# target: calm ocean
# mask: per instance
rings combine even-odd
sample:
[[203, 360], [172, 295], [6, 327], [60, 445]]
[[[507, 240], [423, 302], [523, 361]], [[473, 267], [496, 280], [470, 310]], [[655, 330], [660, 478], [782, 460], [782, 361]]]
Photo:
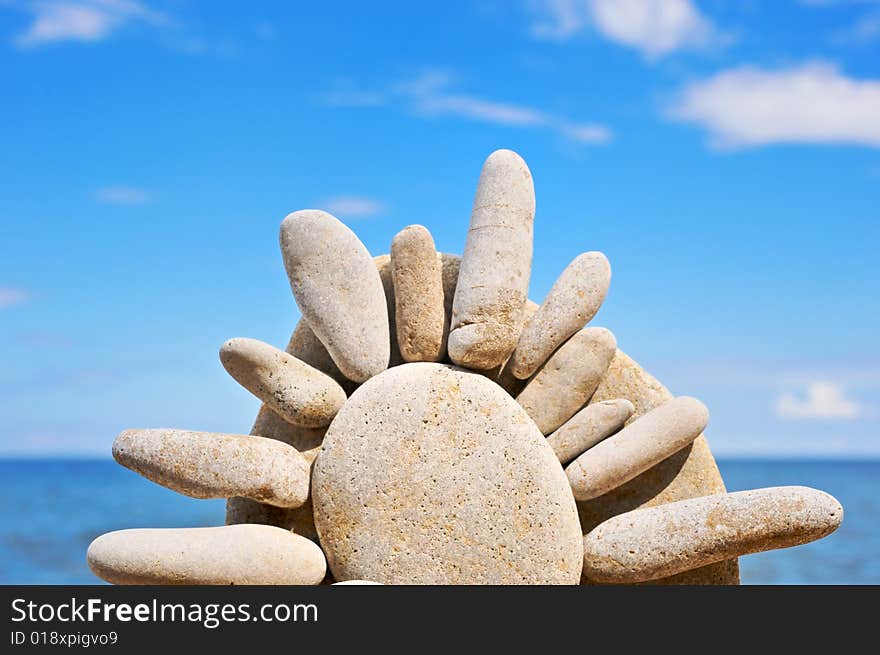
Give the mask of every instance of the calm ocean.
[[[133, 527], [169, 527], [222, 525], [225, 502], [188, 499], [149, 482], [110, 461], [0, 461], [0, 475], [8, 491], [0, 508], [0, 584], [98, 584], [85, 563], [85, 551], [91, 539], [105, 531]], [[801, 484], [820, 488], [836, 496], [844, 506], [846, 516], [839, 531], [824, 540], [801, 547], [748, 556], [741, 559], [742, 580], [749, 584], [880, 584], [880, 462], [760, 461], [722, 461], [718, 463], [730, 491], [769, 486]]]

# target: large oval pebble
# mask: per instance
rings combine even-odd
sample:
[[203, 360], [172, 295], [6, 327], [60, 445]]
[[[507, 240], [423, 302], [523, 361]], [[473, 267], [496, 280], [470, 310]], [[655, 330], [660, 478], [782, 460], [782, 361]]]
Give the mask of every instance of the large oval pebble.
[[266, 343], [254, 339], [234, 338], [224, 343], [220, 351], [220, 358], [224, 367], [234, 379], [265, 403], [288, 422], [305, 427], [322, 427], [328, 425], [346, 400], [346, 394], [343, 388], [332, 378], [302, 361]]
[[576, 499], [582, 501], [597, 497], [627, 482], [691, 443], [702, 433], [708, 423], [709, 415], [707, 408], [699, 400], [683, 396], [668, 401], [634, 421], [618, 433], [599, 443], [582, 454], [565, 469]]
[[412, 363], [390, 369], [359, 387], [331, 424], [314, 466], [312, 492], [316, 527], [335, 579], [365, 579], [390, 584], [577, 584], [582, 564], [574, 559], [582, 550], [582, 539], [573, 498], [561, 466], [550, 447], [523, 410], [497, 385], [478, 374], [439, 364]]
[[285, 265], [295, 300], [310, 327], [325, 346], [340, 370], [352, 381], [362, 382], [388, 367], [390, 355], [389, 326], [385, 295], [381, 279], [369, 252], [350, 229], [330, 214], [317, 210], [302, 210], [288, 215], [280, 226], [280, 243]]
[[125, 430], [119, 434], [111, 449], [117, 462], [157, 483], [186, 495], [197, 498], [225, 498], [241, 496], [280, 507], [298, 507], [304, 503], [309, 493], [309, 463], [296, 449], [277, 440], [259, 437], [168, 429]]
[[636, 583], [672, 575], [719, 561], [751, 553], [800, 545], [823, 537], [834, 531], [842, 522], [843, 510], [838, 500], [823, 492], [805, 486], [769, 488], [700, 497], [624, 513], [602, 523], [585, 536], [584, 576], [591, 581], [610, 583]]
[[326, 561], [320, 548], [313, 542], [282, 529], [264, 525], [234, 525], [219, 527], [168, 529], [128, 529], [105, 534], [92, 541], [87, 553], [88, 566], [98, 577], [113, 584], [150, 585], [319, 585], [326, 573]]
[[452, 361], [467, 368], [486, 370], [502, 365], [513, 351], [523, 326], [523, 305], [527, 298], [532, 259], [535, 201], [532, 177], [522, 157], [509, 150], [497, 150], [489, 156], [483, 166], [475, 198], [454, 300], [452, 321], [448, 344], [448, 353]]
[[549, 434], [558, 428], [584, 406], [597, 388], [615, 353], [616, 341], [612, 333], [605, 328], [591, 327], [579, 331], [560, 347], [517, 396], [517, 401], [535, 422], [543, 434]]
[[607, 294], [611, 277], [611, 267], [605, 255], [599, 252], [587, 252], [576, 257], [564, 270], [533, 317], [526, 322], [509, 365], [514, 376], [520, 379], [528, 379], [560, 345], [589, 322], [599, 310]]

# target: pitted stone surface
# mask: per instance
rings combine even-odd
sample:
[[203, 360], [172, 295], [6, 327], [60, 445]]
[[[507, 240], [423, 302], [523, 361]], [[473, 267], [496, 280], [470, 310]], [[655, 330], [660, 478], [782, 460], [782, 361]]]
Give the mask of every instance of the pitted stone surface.
[[842, 521], [843, 509], [838, 501], [828, 494], [808, 487], [793, 486], [760, 489], [695, 498], [625, 513], [605, 521], [585, 536], [585, 556], [584, 577], [593, 581], [607, 583], [636, 583], [672, 575], [726, 559], [757, 552], [800, 545], [823, 537], [836, 530]]
[[314, 428], [327, 426], [346, 400], [346, 392], [334, 379], [303, 361], [264, 342], [247, 338], [234, 338], [224, 343], [220, 351], [220, 358], [224, 367], [235, 380], [269, 406], [287, 421], [300, 426]]
[[448, 343], [448, 355], [455, 364], [473, 369], [486, 370], [503, 364], [513, 351], [523, 326], [523, 306], [527, 298], [532, 259], [535, 198], [531, 173], [520, 156], [509, 150], [497, 150], [489, 156], [483, 166], [474, 201], [453, 307], [452, 323]]
[[540, 583], [572, 584], [578, 582], [582, 563], [573, 559], [583, 549], [573, 498], [557, 457], [526, 414], [500, 387], [477, 374], [441, 364], [413, 363], [391, 369], [365, 383], [355, 392], [329, 428], [314, 467], [312, 494], [317, 529], [335, 579], [368, 579], [385, 583], [469, 584]]
[[309, 463], [296, 449], [272, 439], [238, 435], [167, 429], [124, 430], [114, 441], [112, 453], [118, 463], [161, 485], [195, 498], [226, 498], [242, 496], [279, 507], [299, 507], [305, 502], [309, 491]]
[[409, 362], [427, 361], [432, 362], [441, 360], [445, 326], [444, 297], [441, 260], [438, 256], [430, 232], [422, 225], [410, 225], [394, 236], [391, 247], [391, 264], [395, 298], [396, 338], [403, 360]]

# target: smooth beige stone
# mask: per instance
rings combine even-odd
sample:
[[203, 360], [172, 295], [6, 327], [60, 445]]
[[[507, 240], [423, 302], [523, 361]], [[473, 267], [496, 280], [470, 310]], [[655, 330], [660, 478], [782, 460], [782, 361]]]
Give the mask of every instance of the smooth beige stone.
[[454, 363], [471, 369], [486, 370], [503, 364], [513, 351], [523, 326], [523, 306], [527, 298], [532, 259], [535, 200], [532, 176], [522, 158], [511, 150], [499, 150], [492, 153], [484, 163], [476, 193], [454, 301], [452, 321], [447, 352]]
[[297, 323], [285, 350], [289, 354], [331, 377], [343, 388], [348, 396], [359, 384], [347, 379], [336, 365], [329, 353], [308, 325], [305, 319], [301, 318]]
[[362, 382], [388, 367], [390, 355], [389, 324], [385, 294], [380, 276], [368, 251], [352, 231], [335, 217], [318, 210], [302, 210], [288, 215], [281, 224], [280, 244], [293, 295], [310, 328], [325, 346], [336, 364], [346, 377], [356, 382]]
[[[587, 533], [600, 523], [615, 515], [641, 507], [649, 507], [694, 497], [726, 492], [725, 486], [705, 438], [701, 436], [684, 448], [630, 481], [597, 498], [577, 503], [583, 532]], [[672, 395], [663, 385], [623, 352], [618, 350], [590, 403], [625, 397], [634, 404], [636, 410], [630, 422], [670, 399]], [[735, 557], [673, 576], [652, 581], [653, 584], [730, 585], [739, 583], [738, 563]]]
[[309, 490], [309, 464], [296, 449], [274, 440], [240, 435], [222, 434], [170, 429], [125, 430], [117, 436], [112, 448], [113, 456], [117, 462], [157, 483], [188, 496], [199, 498], [225, 498], [241, 496], [280, 507], [297, 507], [305, 503]]
[[246, 338], [234, 338], [224, 343], [220, 351], [220, 358], [224, 367], [231, 376], [288, 422], [305, 427], [322, 427], [327, 426], [346, 400], [345, 390], [329, 376], [285, 352], [258, 340]]
[[374, 258], [374, 262], [378, 270], [383, 287], [386, 299], [386, 305], [389, 322], [389, 333], [390, 355], [388, 367], [393, 367], [402, 364], [403, 360], [400, 352], [396, 334], [396, 302], [393, 283], [393, 278], [390, 255], [385, 254]]
[[682, 396], [670, 400], [642, 416], [619, 432], [584, 452], [565, 469], [576, 500], [583, 501], [600, 496], [632, 479], [691, 443], [702, 433], [708, 423], [709, 415], [708, 409], [698, 399]]
[[589, 322], [599, 310], [607, 294], [611, 277], [611, 267], [605, 255], [600, 252], [587, 252], [578, 256], [569, 264], [556, 281], [535, 315], [526, 322], [509, 364], [512, 374], [519, 379], [527, 379], [545, 362], [558, 347]]
[[[311, 496], [298, 508], [283, 508], [241, 497], [228, 498], [226, 506], [226, 524], [262, 524], [280, 527], [317, 542], [317, 534], [314, 524]], [[311, 466], [315, 459], [322, 443], [326, 428], [316, 429], [303, 428], [286, 422], [264, 404], [258, 414], [250, 433], [256, 435], [280, 441], [296, 448]]]
[[349, 580], [347, 581], [331, 583], [334, 585], [332, 586], [347, 585], [377, 585], [381, 586], [382, 583], [366, 580]]
[[447, 347], [451, 321], [454, 298], [460, 270], [461, 260], [460, 256], [452, 254], [443, 253], [438, 255], [441, 261], [443, 290], [444, 296], [444, 329], [443, 338], [441, 346], [441, 361], [448, 361]]
[[592, 580], [607, 583], [635, 583], [677, 574], [701, 566], [738, 556], [808, 543], [832, 533], [842, 522], [843, 509], [839, 502], [827, 493], [806, 487], [791, 486], [768, 488], [695, 498], [621, 514], [601, 524], [585, 536], [584, 576]]
[[445, 317], [444, 308], [444, 295], [441, 260], [438, 256], [430, 232], [422, 225], [410, 225], [394, 236], [391, 247], [391, 265], [395, 296], [396, 318], [396, 337], [403, 360], [408, 362], [425, 361], [440, 361], [442, 354], [441, 350], [443, 343]]
[[580, 410], [593, 394], [605, 373], [615, 353], [616, 341], [613, 334], [605, 328], [589, 327], [578, 332], [560, 347], [517, 396], [517, 401], [524, 409], [545, 435], [553, 432]]
[[[503, 364], [492, 369], [477, 372], [498, 384], [513, 397], [516, 397], [526, 385], [528, 381], [519, 379], [514, 376], [510, 369], [510, 359]], [[531, 300], [527, 300], [524, 306], [524, 312], [525, 320], [528, 321], [538, 309], [538, 305]]]
[[[317, 542], [310, 496], [299, 508], [281, 508], [241, 497], [231, 497], [226, 502], [226, 525], [250, 523], [271, 525], [289, 530]], [[249, 434], [278, 440], [292, 446], [301, 452], [311, 466], [321, 445], [326, 428], [305, 428], [288, 423], [264, 404], [259, 411]], [[342, 376], [329, 354], [302, 318], [294, 330], [286, 348], [287, 352], [338, 380], [349, 393], [358, 386]]]
[[573, 559], [582, 549], [582, 539], [573, 498], [558, 459], [526, 414], [501, 388], [475, 373], [434, 363], [411, 363], [390, 369], [360, 386], [331, 424], [314, 466], [312, 492], [316, 527], [335, 579], [365, 579], [390, 584], [574, 584], [579, 580], [582, 563]]
[[619, 431], [636, 409], [628, 399], [616, 399], [592, 404], [581, 410], [558, 429], [546, 438], [562, 464], [566, 464], [603, 440]]
[[312, 542], [282, 529], [263, 525], [237, 525], [233, 526], [169, 529], [130, 529], [107, 533], [94, 540], [88, 548], [87, 563], [95, 575], [112, 584], [171, 585], [318, 585], [325, 575], [326, 561], [320, 548]]

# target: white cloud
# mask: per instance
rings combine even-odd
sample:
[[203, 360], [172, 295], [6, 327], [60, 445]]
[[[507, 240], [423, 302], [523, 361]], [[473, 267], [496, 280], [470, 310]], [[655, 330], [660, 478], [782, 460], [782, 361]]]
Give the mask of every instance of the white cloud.
[[532, 32], [536, 37], [560, 40], [571, 38], [591, 26], [609, 40], [638, 50], [649, 57], [657, 57], [681, 49], [703, 47], [721, 39], [711, 22], [703, 16], [691, 0], [532, 0], [529, 4], [536, 16], [536, 21], [532, 26]]
[[820, 61], [786, 69], [773, 70], [745, 67], [723, 71], [708, 79], [691, 83], [683, 89], [669, 111], [670, 119], [700, 125], [709, 131], [713, 145], [723, 148], [743, 148], [778, 143], [829, 143], [880, 146], [880, 80], [861, 80], [844, 76], [835, 66]]
[[386, 210], [386, 206], [381, 202], [373, 198], [354, 196], [341, 196], [326, 200], [319, 204], [320, 208], [338, 217], [345, 218], [362, 218], [371, 217], [382, 213]]
[[456, 78], [449, 71], [429, 69], [414, 78], [393, 84], [383, 91], [368, 91], [358, 90], [348, 84], [320, 97], [321, 103], [332, 106], [379, 106], [394, 103], [404, 104], [409, 110], [426, 117], [453, 116], [475, 121], [520, 128], [540, 128], [554, 131], [580, 143], [589, 144], [598, 144], [610, 142], [613, 136], [611, 129], [598, 123], [576, 123], [562, 117], [530, 106], [495, 100], [460, 92], [455, 88]]
[[790, 392], [783, 393], [776, 401], [775, 408], [778, 417], [788, 420], [853, 420], [862, 417], [865, 411], [858, 403], [846, 397], [843, 388], [839, 385], [827, 382], [813, 382], [807, 387], [805, 395], [800, 396]]
[[149, 203], [152, 199], [152, 195], [146, 190], [134, 187], [120, 186], [99, 188], [94, 194], [97, 201], [105, 204], [126, 205], [135, 205]]
[[134, 0], [36, 0], [27, 5], [27, 10], [33, 15], [33, 20], [24, 31], [15, 38], [15, 44], [24, 49], [62, 41], [77, 41], [92, 42], [102, 40], [126, 25], [135, 22], [158, 24], [166, 22], [165, 16]]
[[15, 288], [4, 288], [0, 287], [0, 310], [26, 301], [30, 298], [30, 294], [26, 290]]

